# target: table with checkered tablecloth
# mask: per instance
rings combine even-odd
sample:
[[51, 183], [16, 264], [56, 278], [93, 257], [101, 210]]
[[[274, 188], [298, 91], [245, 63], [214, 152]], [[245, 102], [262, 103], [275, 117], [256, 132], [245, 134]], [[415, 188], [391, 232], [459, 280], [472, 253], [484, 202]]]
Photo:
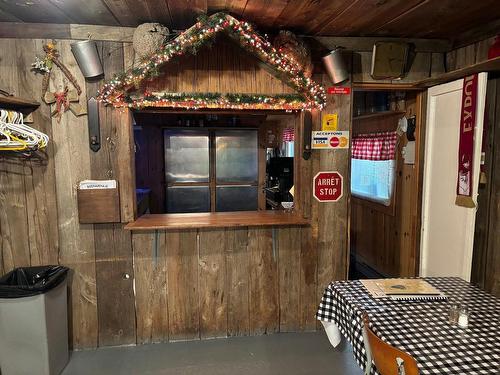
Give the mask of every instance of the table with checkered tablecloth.
[[[410, 354], [416, 359], [421, 374], [500, 374], [500, 299], [489, 294], [459, 278], [452, 277], [432, 278], [424, 278], [448, 297], [446, 300], [396, 300], [389, 298], [373, 299], [360, 281], [334, 281], [326, 288], [317, 313], [317, 320], [334, 323], [352, 345], [355, 359], [361, 367], [365, 369], [366, 359], [362, 330], [362, 311], [368, 312], [370, 319], [370, 326], [377, 335], [388, 343]], [[463, 329], [450, 324], [448, 320], [449, 306], [451, 302], [466, 305], [470, 312], [468, 328]], [[377, 374], [376, 369], [372, 367], [372, 373]]]

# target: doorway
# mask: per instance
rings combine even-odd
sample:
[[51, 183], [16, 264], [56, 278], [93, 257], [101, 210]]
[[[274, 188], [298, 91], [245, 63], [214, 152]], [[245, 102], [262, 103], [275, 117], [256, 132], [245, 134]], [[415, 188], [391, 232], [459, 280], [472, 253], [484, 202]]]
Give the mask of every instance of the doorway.
[[459, 80], [429, 88], [428, 93], [427, 132], [425, 149], [426, 159], [423, 180], [423, 201], [422, 248], [420, 262], [420, 276], [458, 276], [468, 281], [471, 275], [474, 235], [479, 177], [487, 78], [487, 73], [479, 73], [477, 80], [476, 115], [474, 134], [474, 150], [472, 163], [472, 193], [473, 207], [464, 207], [456, 204], [458, 154], [460, 133], [459, 126], [462, 114], [462, 93], [465, 80]]
[[423, 93], [417, 90], [397, 91], [374, 90], [366, 91], [354, 91], [353, 108], [351, 161], [350, 263], [349, 279], [396, 277], [409, 277], [418, 275], [418, 259], [420, 212], [419, 188], [421, 179], [420, 171], [421, 167], [422, 107]]

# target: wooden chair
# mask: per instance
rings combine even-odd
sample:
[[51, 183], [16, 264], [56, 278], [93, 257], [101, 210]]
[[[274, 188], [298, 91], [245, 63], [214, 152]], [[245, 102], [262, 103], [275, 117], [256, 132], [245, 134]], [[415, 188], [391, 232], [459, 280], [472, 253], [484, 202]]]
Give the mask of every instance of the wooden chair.
[[378, 372], [382, 375], [419, 375], [417, 363], [413, 357], [407, 353], [400, 350], [388, 344], [379, 338], [369, 327], [369, 319], [368, 315], [365, 311], [363, 314], [364, 331], [363, 333], [367, 355], [367, 369], [364, 374], [369, 374], [371, 367], [371, 359], [374, 362]]

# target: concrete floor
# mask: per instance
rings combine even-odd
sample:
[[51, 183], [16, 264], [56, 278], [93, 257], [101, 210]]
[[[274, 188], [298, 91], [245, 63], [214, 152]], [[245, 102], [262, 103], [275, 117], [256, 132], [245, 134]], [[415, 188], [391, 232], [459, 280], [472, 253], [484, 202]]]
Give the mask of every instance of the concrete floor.
[[69, 363], [62, 375], [98, 375], [102, 374], [125, 375], [191, 375], [195, 374], [212, 375], [278, 375], [282, 374], [293, 375], [337, 375], [362, 375], [362, 371], [355, 363], [350, 345], [343, 342], [338, 348], [331, 347], [324, 332], [314, 333], [286, 333], [252, 337], [246, 337], [144, 345], [132, 347], [119, 347], [73, 352]]

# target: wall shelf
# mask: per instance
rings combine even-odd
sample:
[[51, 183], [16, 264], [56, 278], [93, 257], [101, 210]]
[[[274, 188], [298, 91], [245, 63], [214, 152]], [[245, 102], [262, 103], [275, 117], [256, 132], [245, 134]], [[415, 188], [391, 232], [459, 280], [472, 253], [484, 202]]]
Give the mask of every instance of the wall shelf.
[[439, 75], [435, 77], [430, 78], [415, 82], [413, 85], [415, 87], [424, 89], [429, 87], [448, 82], [463, 78], [470, 75], [482, 72], [487, 72], [500, 71], [500, 56], [495, 58], [478, 63], [459, 69]]
[[394, 83], [378, 82], [353, 82], [352, 87], [354, 91], [402, 91], [417, 90], [421, 90], [420, 88], [416, 87], [411, 83], [397, 83], [397, 81]]
[[353, 116], [353, 121], [358, 121], [383, 117], [394, 116], [402, 116], [406, 113], [403, 111], [383, 111], [379, 112], [371, 113], [367, 114], [358, 116]]
[[352, 86], [354, 91], [397, 91], [424, 90], [433, 86], [463, 78], [470, 75], [482, 72], [491, 72], [500, 71], [500, 57], [495, 58], [484, 61], [459, 69], [437, 75], [436, 76], [409, 83], [398, 83], [376, 82], [353, 82]]
[[40, 103], [36, 101], [13, 96], [0, 96], [0, 107], [7, 109], [15, 109], [20, 110], [24, 109], [33, 111], [40, 106]]
[[137, 220], [126, 225], [124, 229], [131, 230], [147, 230], [170, 229], [186, 229], [209, 228], [247, 227], [270, 226], [302, 226], [309, 225], [310, 221], [304, 218], [298, 213], [287, 213], [283, 211], [242, 211], [240, 212], [226, 212], [204, 213], [180, 214], [147, 214], [140, 217]]

